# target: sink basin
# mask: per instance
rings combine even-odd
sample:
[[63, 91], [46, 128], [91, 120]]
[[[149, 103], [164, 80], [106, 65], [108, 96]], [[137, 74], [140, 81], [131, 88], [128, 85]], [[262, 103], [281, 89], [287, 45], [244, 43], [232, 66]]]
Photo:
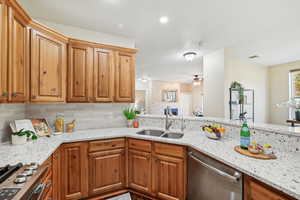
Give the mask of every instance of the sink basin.
[[164, 133], [161, 137], [167, 138], [178, 139], [183, 137], [183, 133], [175, 132], [167, 132], [169, 133]]
[[161, 130], [157, 130], [147, 129], [149, 130], [144, 130], [137, 132], [137, 134], [142, 135], [156, 136], [159, 137], [165, 132]]

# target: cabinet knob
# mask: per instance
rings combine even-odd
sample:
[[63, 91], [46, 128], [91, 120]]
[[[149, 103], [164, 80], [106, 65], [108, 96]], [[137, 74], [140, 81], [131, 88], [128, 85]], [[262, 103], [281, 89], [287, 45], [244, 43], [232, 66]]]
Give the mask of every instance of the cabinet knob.
[[36, 99], [36, 96], [33, 96], [30, 98], [35, 99]]
[[43, 71], [44, 76], [46, 73], [47, 75], [47, 71]]
[[19, 95], [15, 92], [13, 92], [11, 96], [13, 97], [17, 97]]

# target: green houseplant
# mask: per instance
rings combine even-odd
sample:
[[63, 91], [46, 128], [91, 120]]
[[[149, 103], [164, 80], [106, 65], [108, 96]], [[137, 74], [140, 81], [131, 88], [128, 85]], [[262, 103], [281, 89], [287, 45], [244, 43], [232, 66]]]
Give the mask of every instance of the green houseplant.
[[135, 119], [137, 114], [136, 115], [136, 111], [132, 108], [126, 108], [123, 110], [123, 114], [127, 120], [127, 127], [130, 127], [128, 128], [132, 127], [133, 120]]
[[237, 82], [238, 81], [233, 81], [231, 84], [230, 88], [233, 89], [237, 89], [239, 94], [239, 104], [244, 104], [244, 89], [241, 83]]
[[26, 143], [28, 138], [33, 139], [31, 140], [36, 140], [37, 138], [37, 136], [33, 131], [21, 129], [20, 131], [14, 132], [12, 134], [12, 144], [22, 144]]

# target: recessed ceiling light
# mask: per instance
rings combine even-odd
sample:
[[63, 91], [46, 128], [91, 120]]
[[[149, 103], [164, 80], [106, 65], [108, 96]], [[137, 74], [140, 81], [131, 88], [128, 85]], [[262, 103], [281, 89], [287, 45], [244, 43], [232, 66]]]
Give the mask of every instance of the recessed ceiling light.
[[162, 16], [162, 18], [161, 16], [159, 20], [161, 24], [165, 24], [168, 23], [169, 20], [167, 16]]

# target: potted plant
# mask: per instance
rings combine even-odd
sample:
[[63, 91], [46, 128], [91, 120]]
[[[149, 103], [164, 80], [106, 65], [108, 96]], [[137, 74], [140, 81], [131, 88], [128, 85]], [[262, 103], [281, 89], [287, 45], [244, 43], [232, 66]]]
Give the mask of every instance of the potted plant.
[[36, 134], [32, 131], [21, 129], [20, 131], [14, 132], [12, 134], [12, 143], [13, 145], [22, 144], [26, 143], [28, 138], [33, 139], [31, 140], [36, 140], [37, 138]]
[[136, 118], [136, 111], [134, 109], [130, 108], [126, 108], [123, 110], [123, 114], [127, 120], [127, 126], [128, 128], [132, 127], [133, 120]]
[[239, 104], [244, 104], [244, 89], [241, 83], [240, 83], [236, 81], [234, 81], [233, 83], [232, 81], [230, 88], [233, 89], [237, 89], [239, 94]]

